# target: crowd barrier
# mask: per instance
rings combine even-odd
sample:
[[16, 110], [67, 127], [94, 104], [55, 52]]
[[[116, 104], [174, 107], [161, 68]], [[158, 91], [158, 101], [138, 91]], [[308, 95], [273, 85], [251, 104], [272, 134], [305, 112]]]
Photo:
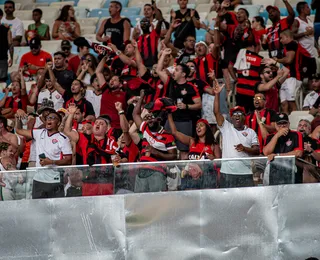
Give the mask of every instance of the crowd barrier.
[[[295, 159], [292, 155], [283, 157], [276, 157], [272, 162], [268, 162], [267, 157], [261, 157], [209, 160], [179, 161], [173, 161], [146, 163], [125, 163], [116, 165], [112, 164], [88, 166], [82, 166], [30, 168], [24, 171], [14, 171], [0, 172], [1, 196], [1, 200], [10, 200], [33, 199], [32, 193], [34, 189], [34, 182], [35, 176], [55, 175], [57, 180], [60, 184], [61, 191], [59, 197], [76, 197], [83, 196], [116, 195], [122, 194], [148, 192], [158, 188], [149, 186], [145, 181], [148, 177], [156, 178], [150, 182], [158, 186], [159, 182], [164, 185], [158, 189], [165, 191], [173, 191], [215, 189], [223, 187], [265, 186], [272, 185], [290, 184], [295, 183], [297, 169], [295, 165]], [[227, 170], [230, 173], [247, 173], [248, 178], [244, 182], [242, 177], [234, 179], [229, 186], [225, 186], [226, 176], [222, 172]]]

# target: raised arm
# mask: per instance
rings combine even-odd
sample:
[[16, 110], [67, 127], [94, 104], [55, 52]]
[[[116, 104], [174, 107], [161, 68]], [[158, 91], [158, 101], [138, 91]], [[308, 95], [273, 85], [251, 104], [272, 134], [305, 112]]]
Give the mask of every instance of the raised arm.
[[164, 69], [163, 63], [166, 55], [170, 55], [171, 53], [171, 49], [167, 48], [166, 49], [162, 51], [162, 53], [158, 62], [156, 71], [159, 77], [164, 84], [167, 82], [169, 77], [167, 73]]
[[284, 3], [287, 9], [288, 13], [287, 20], [290, 26], [293, 24], [295, 16], [295, 13], [291, 5], [288, 1], [289, 0], [283, 0]]
[[125, 143], [128, 147], [132, 141], [131, 137], [129, 133], [129, 124], [125, 115], [125, 112], [122, 107], [122, 103], [120, 102], [116, 102], [115, 104], [115, 108], [117, 109], [120, 119], [120, 126], [122, 130], [125, 142]]
[[170, 127], [172, 135], [179, 141], [184, 144], [189, 146], [190, 144], [190, 142], [193, 138], [182, 133], [177, 130], [171, 113], [169, 114], [168, 115], [168, 120]]
[[133, 67], [137, 67], [136, 62], [131, 58], [130, 58], [123, 53], [123, 52], [118, 50], [118, 49], [114, 44], [110, 43], [108, 45], [115, 53], [119, 53], [119, 55], [118, 55], [120, 59], [123, 63], [128, 65], [129, 66]]
[[141, 115], [141, 108], [143, 100], [145, 95], [144, 90], [141, 90], [140, 93], [140, 98], [137, 103], [133, 111], [133, 119], [138, 129], [140, 129], [140, 127], [143, 121]]
[[27, 139], [30, 140], [33, 138], [32, 135], [32, 130], [30, 130], [22, 129], [22, 124], [21, 119], [18, 115], [17, 113], [15, 116], [15, 130], [16, 134], [23, 136]]
[[77, 143], [79, 139], [79, 135], [77, 131], [73, 131], [72, 128], [73, 121], [74, 115], [77, 109], [77, 107], [71, 104], [70, 104], [68, 108], [68, 112], [69, 112], [67, 119], [65, 123], [64, 131], [63, 131], [66, 136], [72, 141], [75, 143]]
[[9, 46], [10, 60], [8, 63], [8, 66], [11, 67], [13, 63], [14, 49], [13, 44], [12, 33], [10, 29], [7, 34], [8, 46]]
[[106, 64], [106, 58], [108, 57], [104, 56], [99, 63], [96, 69], [96, 75], [100, 86], [104, 86], [106, 84], [106, 80], [103, 73], [105, 62]]
[[96, 40], [99, 42], [107, 42], [110, 38], [108, 36], [102, 37], [103, 36], [105, 32], [104, 31], [105, 24], [107, 21], [107, 19], [105, 19], [101, 24], [99, 29], [96, 35]]
[[23, 74], [23, 69], [21, 68], [20, 67], [19, 71], [21, 82], [21, 96], [23, 96], [27, 95], [26, 86], [26, 85]]
[[143, 63], [143, 61], [137, 45], [137, 42], [136, 41], [132, 41], [134, 42], [132, 43], [135, 48], [135, 57], [138, 70], [138, 74], [141, 78], [147, 71], [147, 69]]
[[214, 90], [215, 94], [214, 107], [214, 114], [216, 118], [217, 124], [218, 126], [222, 126], [224, 122], [225, 118], [223, 116], [220, 111], [220, 93], [222, 90], [224, 86], [225, 85], [220, 86], [216, 78], [215, 81], [215, 85]]
[[195, 28], [199, 29], [200, 27], [200, 18], [198, 13], [195, 9], [191, 9], [190, 14], [192, 21], [195, 27]]

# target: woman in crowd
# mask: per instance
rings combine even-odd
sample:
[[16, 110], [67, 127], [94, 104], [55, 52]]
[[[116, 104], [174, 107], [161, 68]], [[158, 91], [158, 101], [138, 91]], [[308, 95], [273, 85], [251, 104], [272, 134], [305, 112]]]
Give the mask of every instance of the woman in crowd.
[[59, 16], [56, 20], [53, 26], [52, 35], [53, 38], [57, 40], [68, 40], [72, 41], [81, 35], [80, 26], [78, 22], [76, 22], [75, 16], [75, 12], [74, 8], [70, 5], [65, 5], [61, 10], [61, 12]]
[[[196, 126], [196, 135], [194, 138], [177, 131], [175, 124], [173, 120], [172, 114], [168, 114], [168, 120], [171, 130], [171, 132], [177, 140], [184, 144], [189, 146], [189, 154], [188, 156], [189, 160], [197, 160], [208, 159], [212, 160], [214, 159], [221, 158], [221, 151], [219, 146], [215, 140], [209, 124], [206, 119], [198, 119]], [[217, 173], [212, 164], [202, 163], [201, 166], [202, 169], [199, 168], [199, 164], [191, 164], [186, 167], [182, 172], [181, 189], [188, 189], [211, 188], [216, 188], [217, 180]]]
[[255, 52], [259, 53], [259, 52], [261, 49], [261, 43], [266, 34], [265, 25], [264, 19], [260, 16], [255, 16], [252, 21], [251, 27], [252, 27], [255, 38], [256, 45], [256, 49]]
[[78, 68], [77, 75], [77, 79], [82, 81], [86, 86], [90, 85], [91, 78], [93, 74], [95, 74], [96, 69], [98, 64], [97, 60], [94, 55], [93, 55], [89, 53], [83, 57], [83, 61], [80, 64]]

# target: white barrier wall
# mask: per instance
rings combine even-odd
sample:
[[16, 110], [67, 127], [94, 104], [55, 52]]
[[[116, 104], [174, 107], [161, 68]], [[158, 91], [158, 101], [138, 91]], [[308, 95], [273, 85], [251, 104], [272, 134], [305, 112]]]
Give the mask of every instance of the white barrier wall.
[[189, 191], [92, 197], [13, 201], [0, 203], [1, 218], [0, 225], [0, 259], [13, 259], [17, 260], [32, 259], [38, 260], [47, 259], [107, 260], [130, 259], [144, 260], [215, 259], [224, 260], [291, 259], [305, 259], [311, 256], [320, 258], [320, 205], [320, 184], [311, 185], [294, 185], [218, 190]]

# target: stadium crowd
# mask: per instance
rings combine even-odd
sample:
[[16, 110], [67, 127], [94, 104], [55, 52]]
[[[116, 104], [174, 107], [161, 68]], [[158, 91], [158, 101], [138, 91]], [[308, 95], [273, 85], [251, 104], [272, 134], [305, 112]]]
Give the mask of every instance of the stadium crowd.
[[[187, 8], [188, 0], [178, 0], [179, 9], [170, 13], [170, 21], [166, 21], [155, 2], [144, 4], [144, 18], [133, 28], [130, 19], [121, 16], [122, 4], [111, 0], [109, 8], [110, 17], [102, 22], [96, 34], [96, 43], [81, 36], [80, 25], [77, 21], [73, 6], [64, 5], [50, 32], [49, 25], [41, 23], [42, 11], [38, 8], [32, 11], [34, 23], [25, 28], [19, 18], [14, 16], [15, 3], [9, 0], [4, 3], [4, 13], [0, 10], [0, 82], [7, 82], [0, 104], [0, 160], [2, 196], [9, 200], [12, 188], [5, 172], [33, 167], [106, 164], [111, 163], [118, 165], [123, 163], [236, 158], [244, 158], [264, 155], [272, 162], [275, 156], [292, 155], [303, 160], [297, 166], [295, 182], [319, 182], [319, 177], [315, 168], [320, 160], [319, 138], [320, 134], [320, 76], [317, 72], [317, 60], [320, 55], [318, 40], [320, 33], [320, 1], [313, 0], [310, 7], [307, 2], [299, 2], [295, 7], [298, 17], [288, 1], [283, 0], [289, 16], [281, 18], [278, 6], [266, 6], [272, 25], [267, 28], [262, 16], [249, 17], [249, 12], [244, 8], [234, 9], [242, 0], [213, 0], [211, 11], [217, 12], [213, 28], [201, 22], [197, 10]], [[252, 186], [254, 181], [251, 166], [244, 161], [226, 161], [215, 167], [202, 169], [193, 163], [181, 171], [185, 190], [196, 188], [208, 172], [212, 173], [206, 180], [205, 188]], [[166, 191], [168, 187], [166, 179], [167, 171], [162, 164], [149, 164], [137, 169], [134, 192]], [[33, 179], [33, 198], [64, 196], [60, 178], [55, 171], [45, 170], [36, 174]], [[8, 74], [8, 67], [12, 66], [15, 47], [27, 44], [31, 49], [21, 57], [19, 69]], [[61, 39], [61, 49], [52, 55], [42, 48], [41, 40]], [[277, 167], [269, 182], [276, 184], [289, 183]], [[305, 117], [290, 126], [289, 120], [299, 110], [304, 111]], [[197, 41], [196, 34], [197, 29], [206, 29], [205, 41]], [[311, 8], [317, 10], [314, 23], [309, 20]], [[302, 108], [297, 101], [301, 91], [305, 97]], [[268, 50], [269, 58], [259, 55], [264, 50]], [[71, 53], [72, 43], [77, 46], [77, 53]], [[23, 185], [23, 177], [19, 176], [17, 184]], [[82, 191], [82, 195], [91, 188], [87, 186]], [[27, 90], [28, 82], [35, 82], [32, 86]]]

